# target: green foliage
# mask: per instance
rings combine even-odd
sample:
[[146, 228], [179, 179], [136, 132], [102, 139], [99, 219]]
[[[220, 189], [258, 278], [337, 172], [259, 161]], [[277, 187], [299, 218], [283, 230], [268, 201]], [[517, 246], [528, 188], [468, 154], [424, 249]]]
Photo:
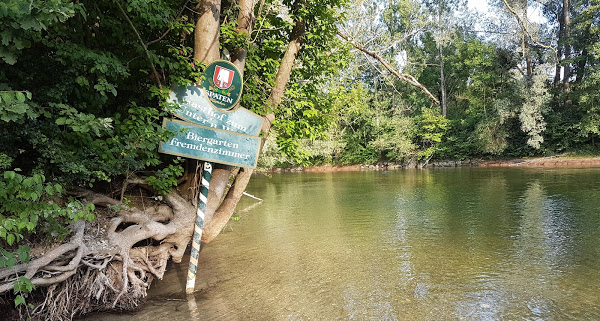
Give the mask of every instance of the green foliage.
[[[167, 167], [157, 171], [155, 175], [148, 177], [146, 180], [151, 187], [156, 190], [159, 194], [164, 195], [168, 194], [173, 188], [177, 186], [178, 178], [182, 176], [184, 171], [183, 167], [179, 165], [174, 165], [172, 164]], [[177, 163], [179, 163], [183, 160], [178, 159]]]
[[38, 237], [45, 238], [61, 239], [68, 234], [68, 223], [82, 219], [91, 220], [95, 218], [93, 212], [94, 208], [92, 204], [85, 206], [79, 201], [70, 199], [63, 207], [52, 200], [61, 196], [63, 189], [61, 185], [46, 183], [45, 175], [35, 174], [30, 177], [24, 176], [14, 171], [6, 171], [0, 179], [0, 244], [10, 246], [17, 244], [24, 239], [26, 235], [37, 233]]
[[15, 306], [16, 308], [20, 305], [25, 305], [26, 303], [25, 299], [24, 294], [29, 293], [30, 293], [36, 288], [33, 284], [30, 279], [20, 276], [13, 284], [13, 290], [17, 295], [14, 300]]
[[[69, 233], [68, 225], [81, 219], [91, 220], [95, 219], [93, 203], [85, 206], [79, 201], [70, 199], [62, 206], [57, 203], [62, 195], [63, 190], [62, 185], [47, 183], [44, 175], [38, 174], [28, 177], [14, 171], [5, 171], [0, 178], [0, 268], [11, 268], [20, 262], [29, 264], [30, 258], [30, 247], [18, 243], [26, 240], [30, 242], [35, 240], [31, 236], [35, 235], [38, 239], [61, 240]], [[15, 307], [25, 303], [24, 294], [29, 293], [35, 288], [29, 279], [20, 276], [13, 284], [16, 296], [15, 301]], [[5, 249], [9, 248], [16, 249], [13, 254]]]
[[426, 109], [421, 116], [417, 118], [417, 141], [420, 145], [420, 149], [417, 155], [419, 159], [430, 160], [441, 148], [441, 143], [449, 128], [449, 121], [439, 113], [430, 109]]
[[69, 1], [58, 0], [40, 1], [5, 0], [0, 3], [0, 27], [2, 40], [0, 43], [0, 57], [7, 64], [13, 65], [17, 62], [20, 52], [24, 49], [32, 47], [33, 43], [42, 39], [42, 31], [47, 30], [50, 25], [64, 22], [75, 15], [76, 10], [82, 9], [81, 7]]
[[[16, 255], [7, 251], [0, 247], [0, 268], [10, 268], [14, 266], [20, 262], [25, 264], [29, 263], [30, 259], [29, 255], [30, 249], [28, 246], [20, 246], [16, 251]], [[15, 307], [25, 304], [25, 294], [32, 292], [35, 288], [30, 279], [25, 277], [21, 276], [13, 284], [13, 290], [16, 295], [15, 300], [14, 298]]]
[[30, 105], [27, 101], [32, 99], [32, 94], [27, 91], [23, 92], [19, 91], [0, 91], [0, 120], [6, 123], [10, 122], [14, 122], [22, 124], [24, 121], [33, 119], [37, 117], [34, 107]]

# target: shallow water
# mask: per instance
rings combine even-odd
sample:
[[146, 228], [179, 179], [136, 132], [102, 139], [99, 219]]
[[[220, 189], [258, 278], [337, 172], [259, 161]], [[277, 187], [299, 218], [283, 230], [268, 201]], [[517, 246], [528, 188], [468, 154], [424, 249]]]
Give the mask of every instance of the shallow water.
[[239, 220], [231, 222], [217, 239], [202, 249], [195, 295], [189, 301], [183, 293], [188, 263], [171, 264], [164, 279], [154, 283], [143, 309], [135, 313], [93, 315], [84, 320], [449, 320], [600, 320], [600, 169], [456, 168], [441, 169], [328, 173], [288, 173], [252, 177], [248, 192], [266, 200], [260, 204], [247, 197], [238, 205]]

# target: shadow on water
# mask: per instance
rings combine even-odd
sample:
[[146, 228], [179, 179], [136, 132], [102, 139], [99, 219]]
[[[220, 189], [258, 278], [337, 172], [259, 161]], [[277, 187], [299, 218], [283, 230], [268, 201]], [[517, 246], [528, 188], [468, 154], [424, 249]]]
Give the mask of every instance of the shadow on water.
[[94, 315], [84, 320], [475, 320], [600, 320], [599, 288], [600, 278], [600, 185], [600, 169], [494, 169], [460, 168], [379, 172], [329, 173], [292, 173], [253, 177], [248, 192], [266, 200], [259, 206], [253, 199], [244, 199], [237, 214], [241, 219], [230, 223], [216, 240], [201, 250], [195, 295], [184, 296], [187, 262], [170, 265], [164, 279], [155, 283], [142, 310], [134, 313]]

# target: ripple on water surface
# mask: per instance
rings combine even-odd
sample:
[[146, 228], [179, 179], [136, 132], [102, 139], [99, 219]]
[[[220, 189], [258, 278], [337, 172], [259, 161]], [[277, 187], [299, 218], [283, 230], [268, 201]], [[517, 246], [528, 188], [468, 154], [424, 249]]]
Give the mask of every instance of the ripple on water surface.
[[196, 298], [189, 303], [183, 295], [187, 264], [171, 265], [164, 280], [156, 282], [144, 310], [128, 315], [104, 315], [87, 318], [108, 320], [474, 320], [600, 320], [600, 252], [600, 188], [600, 169], [463, 169], [411, 170], [384, 172], [274, 174], [270, 177], [253, 176], [248, 192], [266, 200], [262, 204], [245, 211], [244, 207], [253, 205], [254, 200], [246, 199], [238, 206], [240, 220], [231, 223], [217, 239], [201, 250]]

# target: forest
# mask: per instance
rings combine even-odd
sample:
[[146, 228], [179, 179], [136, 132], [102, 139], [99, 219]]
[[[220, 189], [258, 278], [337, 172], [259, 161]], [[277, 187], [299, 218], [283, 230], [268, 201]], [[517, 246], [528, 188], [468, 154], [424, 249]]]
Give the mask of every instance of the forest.
[[[426, 163], [431, 160], [501, 159], [564, 154], [593, 155], [598, 153], [596, 142], [598, 134], [598, 1], [489, 1], [487, 12], [469, 10], [467, 3], [459, 1], [388, 2], [363, 2], [344, 12], [345, 21], [337, 27], [350, 42], [350, 54], [335, 76], [326, 78], [323, 87], [326, 97], [317, 99], [313, 106], [321, 104], [319, 115], [326, 117], [314, 136], [300, 137], [297, 133], [298, 125], [278, 131], [277, 142], [270, 150], [272, 158], [265, 157], [266, 166], [298, 166], [323, 163], [346, 164], [386, 162], [395, 163]], [[424, 86], [433, 97], [425, 95], [419, 85]], [[278, 158], [276, 152], [284, 150], [286, 157]]]
[[[229, 60], [242, 67], [244, 87], [240, 105], [267, 119], [262, 138], [266, 141], [259, 162], [259, 168], [386, 163], [421, 165], [443, 160], [498, 159], [559, 155], [598, 155], [600, 117], [600, 0], [488, 0], [486, 10], [477, 10], [464, 0], [319, 0], [205, 0], [115, 0], [111, 1], [65, 0], [5, 0], [0, 3], [0, 125], [0, 293], [3, 306], [16, 307], [22, 317], [63, 318], [98, 310], [135, 308], [154, 277], [160, 277], [168, 259], [180, 261], [191, 234], [193, 218], [196, 199], [196, 162], [158, 153], [158, 145], [175, 134], [161, 128], [163, 118], [170, 117], [173, 106], [167, 102], [171, 86], [199, 82], [206, 63], [219, 59]], [[225, 166], [216, 168], [216, 184], [210, 189], [205, 242], [212, 240], [229, 219], [253, 171]], [[73, 290], [73, 286], [55, 287], [58, 283], [75, 276], [92, 284], [101, 277], [115, 281], [86, 299], [88, 303], [56, 301], [63, 308], [48, 312], [48, 300]], [[103, 216], [113, 220], [105, 237], [121, 248], [105, 256], [82, 246], [82, 232]], [[72, 244], [54, 257], [33, 261], [35, 245], [68, 241]], [[146, 226], [148, 234], [132, 236], [130, 226]], [[128, 195], [136, 185], [144, 186], [141, 199]], [[156, 214], [140, 208], [140, 199], [156, 207]], [[113, 263], [118, 265], [113, 276], [101, 272]], [[149, 263], [148, 252], [157, 257]]]

